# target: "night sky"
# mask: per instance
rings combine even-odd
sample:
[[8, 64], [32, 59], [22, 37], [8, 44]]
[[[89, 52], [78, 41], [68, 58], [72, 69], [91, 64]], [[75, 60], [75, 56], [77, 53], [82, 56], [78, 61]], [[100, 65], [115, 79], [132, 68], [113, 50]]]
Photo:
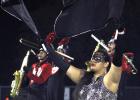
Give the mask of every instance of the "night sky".
[[[35, 34], [23, 23], [19, 21], [13, 17], [9, 15], [0, 9], [0, 85], [10, 85], [13, 77], [12, 75], [15, 70], [20, 68], [22, 60], [28, 48], [19, 43], [19, 40], [21, 37], [29, 40], [36, 41]], [[43, 38], [50, 32], [53, 30], [53, 26], [55, 19], [59, 13], [62, 8], [62, 4], [61, 4], [60, 0], [24, 0], [27, 7], [40, 33]], [[138, 0], [126, 0], [126, 2], [123, 15], [124, 15], [127, 32], [131, 35], [130, 36], [131, 41], [128, 42], [126, 46], [132, 50], [135, 54], [134, 63], [136, 67], [140, 70], [140, 52], [139, 54], [140, 48], [140, 1]], [[87, 52], [92, 49], [88, 46], [92, 42], [86, 42], [85, 44], [85, 41], [91, 41], [84, 36], [77, 39], [73, 39], [73, 41], [70, 47], [71, 49], [70, 55], [74, 57], [76, 61], [72, 63], [76, 65], [76, 66], [80, 66], [84, 65], [84, 63], [89, 56], [89, 53], [84, 53]], [[129, 86], [140, 86], [140, 73], [136, 74], [138, 75], [128, 75], [127, 84]], [[85, 47], [82, 47], [84, 43]]]

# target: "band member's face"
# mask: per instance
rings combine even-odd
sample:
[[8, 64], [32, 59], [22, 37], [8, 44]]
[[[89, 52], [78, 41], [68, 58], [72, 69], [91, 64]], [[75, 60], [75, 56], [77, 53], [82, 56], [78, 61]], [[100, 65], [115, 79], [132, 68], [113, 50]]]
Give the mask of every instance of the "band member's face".
[[106, 63], [108, 62], [105, 62], [105, 56], [101, 53], [95, 53], [92, 59], [89, 63], [90, 63], [90, 67], [91, 71], [97, 72], [105, 69], [103, 68], [106, 68]]
[[40, 51], [37, 55], [37, 56], [39, 60], [43, 60], [47, 58], [47, 53], [44, 51]]
[[104, 62], [98, 62], [94, 60], [90, 61], [90, 70], [94, 72], [97, 72], [103, 69], [104, 67]]

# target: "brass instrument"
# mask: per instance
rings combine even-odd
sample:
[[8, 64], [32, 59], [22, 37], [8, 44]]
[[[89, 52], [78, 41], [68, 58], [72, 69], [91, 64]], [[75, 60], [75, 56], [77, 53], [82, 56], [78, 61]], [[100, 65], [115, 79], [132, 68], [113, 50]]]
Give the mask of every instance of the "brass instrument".
[[87, 68], [86, 71], [89, 72], [90, 72], [90, 63], [89, 62], [91, 61], [86, 61], [85, 64]]
[[26, 55], [23, 60], [20, 70], [14, 72], [14, 74], [13, 74], [15, 78], [12, 82], [11, 87], [10, 96], [13, 97], [17, 96], [19, 93], [19, 92], [21, 85], [24, 74], [24, 72], [23, 68], [26, 67], [27, 67], [28, 60], [30, 53], [30, 51], [27, 51]]

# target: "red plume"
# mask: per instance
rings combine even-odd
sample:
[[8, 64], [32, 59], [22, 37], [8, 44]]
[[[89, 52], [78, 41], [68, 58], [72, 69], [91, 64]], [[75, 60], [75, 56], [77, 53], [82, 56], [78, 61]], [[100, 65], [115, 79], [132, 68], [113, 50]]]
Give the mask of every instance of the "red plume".
[[54, 41], [56, 34], [55, 32], [50, 32], [52, 33], [49, 33], [45, 39], [46, 44], [49, 45]]
[[60, 46], [61, 45], [65, 45], [69, 43], [70, 38], [69, 37], [65, 37], [62, 39], [61, 40], [58, 44]]

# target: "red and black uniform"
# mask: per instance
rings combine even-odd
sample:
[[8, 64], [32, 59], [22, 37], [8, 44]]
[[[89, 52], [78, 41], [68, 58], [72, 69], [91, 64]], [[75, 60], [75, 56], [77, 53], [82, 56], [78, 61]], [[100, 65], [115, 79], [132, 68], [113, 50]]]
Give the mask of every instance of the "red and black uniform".
[[[33, 64], [30, 70], [26, 73], [25, 77], [29, 80], [29, 83], [27, 87], [25, 88], [23, 88], [18, 97], [17, 97], [13, 100], [63, 100], [64, 96], [64, 81], [63, 83], [64, 76], [64, 72], [63, 72], [50, 64], [51, 63], [46, 62], [44, 63], [40, 63], [42, 64], [37, 63]], [[61, 89], [61, 93], [60, 91]]]
[[32, 70], [27, 73], [27, 76], [30, 80], [30, 86], [33, 84], [38, 84], [39, 85], [45, 83], [48, 79], [51, 74], [52, 70], [52, 67], [50, 63], [46, 63], [42, 64], [41, 65], [39, 64], [33, 64], [32, 66]]

